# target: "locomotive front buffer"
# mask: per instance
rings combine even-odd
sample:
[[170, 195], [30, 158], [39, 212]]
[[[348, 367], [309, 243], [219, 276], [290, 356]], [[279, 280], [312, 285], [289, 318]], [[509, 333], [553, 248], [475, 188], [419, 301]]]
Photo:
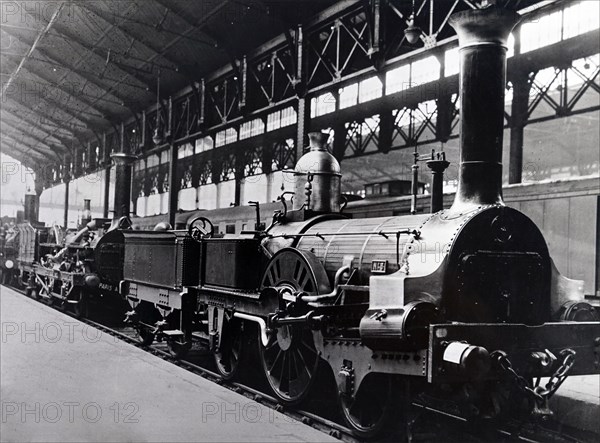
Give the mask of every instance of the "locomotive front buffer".
[[[472, 381], [481, 382], [488, 380], [503, 380], [511, 384], [524, 397], [535, 403], [534, 414], [543, 416], [552, 414], [548, 407], [548, 400], [559, 388], [568, 376], [600, 373], [600, 324], [596, 322], [558, 322], [535, 326], [530, 326], [519, 324], [435, 324], [430, 326], [426, 376], [429, 383], [440, 384]], [[547, 383], [540, 383], [539, 378], [548, 378]], [[539, 379], [535, 384], [530, 381], [535, 378]]]

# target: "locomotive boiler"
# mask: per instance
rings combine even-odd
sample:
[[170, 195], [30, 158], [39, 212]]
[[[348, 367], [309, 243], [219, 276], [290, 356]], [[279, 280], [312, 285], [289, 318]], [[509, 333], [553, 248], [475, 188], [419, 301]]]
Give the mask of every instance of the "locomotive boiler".
[[[282, 210], [275, 212], [271, 226], [235, 235], [217, 235], [209, 219], [200, 216], [190, 223], [188, 233], [125, 234], [126, 265], [122, 290], [132, 306], [129, 318], [139, 329], [146, 343], [159, 336], [177, 344], [176, 350], [188, 349], [193, 338], [204, 338], [215, 355], [216, 366], [225, 378], [233, 378], [243, 366], [248, 336], [255, 335], [262, 370], [275, 395], [284, 403], [296, 404], [306, 398], [323, 366], [335, 377], [343, 417], [359, 437], [370, 437], [384, 429], [388, 420], [405, 409], [396, 407], [398, 400], [416, 399], [469, 418], [502, 417], [518, 410], [549, 415], [547, 401], [568, 375], [600, 373], [600, 324], [592, 307], [585, 303], [580, 283], [559, 275], [540, 230], [526, 215], [505, 205], [502, 199], [502, 145], [507, 39], [520, 15], [495, 6], [453, 14], [450, 22], [458, 33], [460, 49], [460, 170], [458, 190], [452, 207], [432, 214], [359, 219], [348, 218], [340, 210], [340, 164], [326, 149], [323, 134], [311, 134], [311, 150], [299, 160], [294, 172], [296, 183], [292, 206], [281, 197]], [[546, 386], [531, 382], [537, 377], [551, 377]], [[169, 268], [159, 272], [160, 263]]]

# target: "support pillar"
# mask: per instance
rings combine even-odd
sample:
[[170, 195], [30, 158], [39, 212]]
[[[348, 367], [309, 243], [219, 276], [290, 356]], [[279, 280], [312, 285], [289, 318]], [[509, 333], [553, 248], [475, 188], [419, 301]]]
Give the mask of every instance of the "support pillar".
[[518, 183], [522, 183], [523, 156], [524, 134], [524, 128], [527, 122], [528, 116], [529, 97], [531, 86], [527, 72], [523, 72], [517, 71], [511, 80], [513, 85], [513, 99], [511, 107], [510, 136], [509, 161], [509, 184]]
[[114, 218], [117, 219], [124, 216], [129, 216], [131, 201], [132, 164], [136, 157], [136, 156], [127, 153], [121, 152], [110, 155], [114, 161], [116, 167], [115, 182], [114, 205]]
[[308, 146], [308, 133], [310, 129], [310, 99], [306, 97], [299, 97], [297, 104], [297, 129], [295, 141], [296, 155], [296, 162], [303, 156], [305, 146]]
[[65, 176], [64, 180], [65, 186], [64, 208], [64, 209], [63, 223], [65, 231], [68, 227], [68, 222], [69, 200], [69, 192], [70, 176], [68, 172]]
[[379, 142], [378, 147], [379, 151], [383, 153], [387, 153], [391, 150], [394, 127], [394, 117], [392, 111], [385, 110], [380, 114], [379, 133]]
[[108, 218], [109, 213], [110, 199], [110, 189], [111, 169], [110, 164], [105, 170], [104, 194], [103, 213], [103, 218]]
[[171, 141], [169, 148], [169, 156], [170, 160], [169, 165], [169, 194], [168, 198], [169, 202], [168, 211], [168, 221], [172, 228], [175, 229], [176, 216], [178, 204], [178, 198], [179, 186], [177, 174], [177, 163], [178, 159], [177, 153], [178, 149]]
[[305, 57], [304, 36], [302, 26], [298, 26], [296, 30], [295, 47], [295, 53], [296, 57], [295, 62], [296, 74], [294, 80], [294, 88], [298, 97], [297, 106], [297, 130], [295, 140], [296, 158], [295, 163], [301, 158], [304, 152], [304, 147], [308, 145], [308, 133], [310, 130], [310, 99], [306, 94], [306, 84], [304, 80], [307, 69], [307, 57]]
[[33, 209], [34, 214], [33, 215], [36, 223], [39, 222], [40, 210], [40, 200], [44, 189], [44, 185], [45, 177], [42, 177], [42, 173], [38, 171], [34, 184], [35, 196], [35, 203]]

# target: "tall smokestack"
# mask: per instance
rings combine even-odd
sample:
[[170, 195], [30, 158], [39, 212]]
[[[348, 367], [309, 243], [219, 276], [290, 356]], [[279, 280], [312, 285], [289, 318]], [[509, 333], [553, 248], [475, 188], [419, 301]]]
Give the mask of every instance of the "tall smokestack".
[[465, 205], [503, 204], [502, 195], [502, 155], [506, 77], [506, 61], [507, 41], [511, 31], [520, 19], [519, 13], [491, 6], [484, 9], [462, 11], [451, 16], [449, 23], [457, 31], [459, 42], [460, 64], [460, 158], [459, 181], [453, 208], [458, 209]]
[[24, 217], [23, 215], [24, 220], [28, 221], [33, 224], [38, 222], [38, 196], [35, 194], [26, 194], [24, 200]]

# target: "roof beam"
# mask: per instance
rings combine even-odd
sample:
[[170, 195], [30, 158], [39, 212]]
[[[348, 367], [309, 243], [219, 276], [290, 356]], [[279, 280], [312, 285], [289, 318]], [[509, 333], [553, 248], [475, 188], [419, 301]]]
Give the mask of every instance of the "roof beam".
[[[21, 142], [24, 143], [24, 138], [28, 138], [46, 147], [52, 153], [56, 156], [59, 161], [61, 160], [56, 151], [57, 147], [41, 139], [34, 135], [30, 132], [26, 132], [21, 129], [14, 126], [5, 121], [2, 124], [3, 126], [7, 126], [13, 129], [17, 134], [21, 136]], [[31, 150], [36, 152], [49, 158], [47, 151], [42, 150], [35, 145], [27, 145]], [[5, 133], [13, 138], [12, 132]]]
[[[121, 105], [129, 100], [127, 97], [122, 96], [110, 90], [113, 88], [96, 79], [89, 73], [78, 69], [77, 67], [60, 60], [42, 48], [38, 48], [38, 52], [52, 62], [59, 66], [75, 73], [80, 76], [85, 80], [101, 89], [107, 96], [107, 91], [111, 91], [110, 94], [120, 102], [111, 102], [111, 103]], [[22, 41], [22, 37], [16, 36], [15, 37]], [[13, 35], [10, 31], [9, 34]], [[96, 56], [100, 57], [97, 53]]]
[[[51, 116], [45, 113], [40, 112], [40, 110], [34, 108], [30, 105], [14, 98], [12, 98], [12, 101], [17, 103], [24, 107], [29, 109], [35, 113], [39, 114], [50, 121], [55, 124], [59, 127], [63, 127], [64, 126], [72, 121], [72, 119], [67, 121], [61, 121], [57, 119], [53, 116]], [[86, 144], [82, 141], [82, 134], [73, 129], [68, 129], [71, 133], [74, 139], [75, 137], [82, 145]]]
[[66, 3], [60, 3], [47, 24], [38, 34], [34, 40], [30, 48], [25, 57], [24, 56], [18, 66], [2, 89], [2, 93], [1, 96], [4, 97], [6, 91], [12, 84], [15, 80], [19, 74], [25, 63], [30, 55], [31, 56], [36, 49], [39, 43], [43, 38], [50, 30], [53, 26], [60, 14], [65, 4]]
[[[86, 70], [79, 68], [66, 68], [82, 77], [86, 74], [89, 75], [96, 76], [110, 82], [119, 83], [125, 86], [137, 89], [143, 90], [144, 92], [148, 92], [146, 87], [138, 84], [135, 84], [103, 75], [99, 77], [97, 72]], [[42, 63], [61, 68], [61, 69], [65, 68], [64, 63], [60, 63], [54, 60], [45, 59], [33, 56], [29, 57], [30, 60]], [[25, 55], [18, 53], [2, 50], [0, 50], [0, 55], [7, 56], [18, 57], [22, 57]], [[104, 85], [103, 90], [109, 87]]]
[[[55, 31], [61, 35], [69, 38], [64, 40], [68, 43], [74, 42], [84, 48], [85, 54], [81, 57], [77, 63], [77, 67], [91, 54], [98, 56], [94, 51], [98, 49], [98, 44], [105, 39], [105, 38], [115, 26], [111, 24], [102, 34], [91, 47], [79, 38], [79, 36], [71, 32], [59, 31]], [[120, 68], [124, 73], [133, 77], [148, 88], [148, 86], [145, 81], [136, 77], [122, 68]], [[138, 5], [134, 2], [131, 2], [124, 12], [125, 15], [134, 7]], [[31, 12], [24, 8], [25, 13], [36, 20], [37, 18], [33, 16]], [[109, 58], [106, 55], [101, 57], [103, 62]], [[113, 90], [113, 86], [107, 89], [109, 92]], [[123, 102], [127, 102], [127, 99], [120, 98]], [[106, 87], [98, 86], [105, 90], [106, 90]], [[66, 76], [66, 73], [63, 77], [63, 80]]]
[[84, 91], [75, 91], [75, 87], [70, 90], [61, 84], [53, 84], [53, 81], [39, 72], [28, 67], [29, 68], [25, 68], [30, 74], [45, 82], [45, 85], [59, 90], [74, 100], [78, 101], [82, 103], [91, 109], [99, 114], [95, 117], [110, 121], [105, 117], [108, 111], [99, 107], [97, 104], [92, 105], [90, 101], [87, 99], [87, 95], [82, 92]]
[[[60, 31], [54, 30], [65, 37], [65, 41], [77, 44], [79, 46], [85, 50], [85, 57], [92, 55], [104, 64], [111, 63], [119, 69], [125, 74], [135, 79], [151, 91], [153, 85], [150, 83], [138, 73], [141, 69], [132, 67], [110, 59], [111, 56], [114, 56], [110, 51], [96, 46], [90, 46], [85, 42], [76, 34], [67, 29], [61, 29]], [[151, 72], [145, 72], [146, 75], [151, 75]], [[127, 101], [126, 99], [122, 99], [120, 100]], [[114, 28], [117, 25], [113, 25]]]
[[[68, 139], [62, 138], [53, 134], [49, 134], [45, 131], [40, 131], [44, 134], [44, 139], [40, 139], [39, 136], [37, 141], [43, 143], [47, 144], [48, 147], [58, 147], [62, 150], [66, 150], [67, 148], [63, 146], [57, 146], [56, 142], [64, 144], [67, 142], [68, 144]], [[33, 139], [36, 137], [31, 131], [22, 127], [22, 120], [15, 120], [4, 118], [1, 124], [7, 126], [24, 134], [31, 134]], [[53, 137], [55, 141], [48, 140]]]
[[[96, 15], [104, 22], [115, 27], [127, 38], [142, 45], [143, 48], [164, 59], [175, 66], [172, 70], [179, 73], [179, 64], [180, 62], [174, 59], [160, 49], [152, 45], [146, 38], [141, 39], [122, 27], [111, 22], [110, 17], [112, 14], [107, 15], [105, 11], [97, 9], [92, 1], [92, 3], [80, 2], [78, 6]], [[168, 69], [166, 66], [156, 65], [161, 69]], [[188, 75], [182, 72], [181, 75]], [[185, 68], [181, 69], [185, 71]]]
[[[57, 131], [62, 131], [67, 132], [66, 137], [72, 137], [79, 130], [86, 130], [87, 127], [63, 121], [50, 121], [45, 113], [36, 112], [32, 110], [32, 108], [24, 105], [24, 104], [14, 100], [10, 102], [5, 102], [5, 104], [2, 108], [2, 111], [7, 112], [11, 115], [23, 119], [27, 116], [31, 116], [32, 121], [37, 122], [36, 124], [44, 128], [45, 131], [56, 136]], [[49, 129], [45, 128], [45, 126], [51, 127]]]
[[[163, 48], [163, 52], [169, 50], [173, 46], [179, 41], [187, 35], [203, 27], [207, 22], [212, 17], [220, 11], [224, 6], [228, 4], [229, 0], [223, 0], [213, 8], [197, 23], [196, 28], [191, 28], [183, 33], [178, 37], [173, 40]], [[157, 54], [145, 62], [146, 63], [152, 63], [155, 58], [156, 60]]]
[[[39, 94], [39, 98], [43, 101], [48, 104], [52, 107], [52, 106], [64, 113], [77, 120], [89, 126], [93, 127], [96, 124], [90, 120], [71, 110], [66, 106], [57, 100], [51, 99], [47, 97], [42, 94]], [[40, 108], [38, 104], [34, 111], [38, 112]]]
[[19, 146], [21, 147], [20, 151], [25, 155], [32, 155], [38, 157], [38, 159], [44, 159], [54, 161], [54, 159], [46, 152], [41, 151], [30, 146], [24, 142], [23, 138], [22, 136], [20, 141], [16, 139], [13, 133], [3, 131], [2, 137], [13, 142], [13, 149]]
[[[43, 163], [49, 160], [45, 157], [29, 151], [29, 149], [13, 139], [7, 136], [2, 136], [0, 139], [0, 145], [2, 152], [18, 161], [27, 167], [33, 168], [38, 164]], [[7, 152], [7, 148], [12, 151]]]
[[[200, 30], [200, 25], [206, 23], [207, 20], [205, 16], [197, 22], [192, 21], [192, 20], [184, 14], [181, 10], [174, 7], [173, 3], [163, 0], [154, 0], [157, 4], [163, 7], [167, 12], [171, 13], [183, 21], [187, 24], [192, 28], [197, 28], [197, 30]], [[219, 46], [219, 41], [215, 39], [211, 36], [204, 32], [205, 36], [213, 40], [214, 43], [206, 42], [205, 43], [216, 48], [220, 47]], [[222, 5], [224, 8], [229, 0], [222, 0]], [[221, 10], [217, 11], [214, 14], [212, 10], [209, 14], [214, 15]], [[166, 32], [171, 32], [163, 28], [162, 28]]]
[[[52, 137], [60, 143], [64, 143], [65, 139], [43, 127], [40, 123], [35, 122], [34, 120], [29, 118], [22, 115], [11, 112], [9, 116], [16, 119], [15, 125], [16, 124], [24, 123], [40, 132], [44, 134], [45, 137]], [[10, 120], [5, 118], [1, 120], [3, 124]], [[4, 112], [8, 112], [10, 111], [1, 110]]]

